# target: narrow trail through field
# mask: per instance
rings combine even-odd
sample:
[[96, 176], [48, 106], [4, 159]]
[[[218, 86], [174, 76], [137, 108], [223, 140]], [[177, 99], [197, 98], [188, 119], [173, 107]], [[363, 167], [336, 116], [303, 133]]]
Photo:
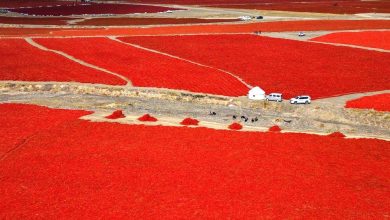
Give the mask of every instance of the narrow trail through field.
[[0, 39], [19, 39], [32, 38], [30, 39], [39, 38], [46, 38], [44, 39], [51, 38], [98, 38], [111, 37], [115, 38], [122, 37], [129, 37], [134, 36], [138, 37], [163, 36], [196, 36], [211, 35], [209, 36], [218, 35], [238, 35], [236, 34], [245, 35], [251, 35], [254, 33], [242, 32], [220, 33], [211, 33], [206, 32], [202, 33], [184, 33], [162, 34], [122, 34], [124, 35], [112, 34], [110, 33], [106, 35], [99, 35], [101, 34], [93, 35], [89, 34], [85, 35], [52, 35], [53, 33], [52, 31], [49, 35], [25, 36], [4, 36], [0, 35]]
[[381, 52], [389, 53], [390, 51], [390, 50], [381, 49], [377, 48], [368, 47], [360, 46], [349, 44], [336, 43], [332, 43], [316, 41], [308, 41], [308, 42], [320, 44], [323, 44], [337, 46], [341, 46], [355, 48], [361, 49], [374, 51]]
[[344, 107], [348, 101], [360, 98], [362, 97], [376, 95], [381, 94], [390, 93], [390, 90], [384, 90], [382, 91], [369, 92], [361, 93], [357, 93], [340, 96], [328, 98], [318, 99], [317, 98], [316, 102], [327, 103], [337, 106]]
[[84, 22], [85, 20], [89, 20], [93, 18], [86, 17], [84, 18], [76, 19], [72, 20], [68, 20], [66, 23], [69, 25], [76, 25], [81, 22]]
[[127, 82], [126, 86], [132, 86], [132, 82], [127, 78], [119, 74], [105, 69], [86, 62], [82, 60], [76, 58], [72, 56], [61, 51], [55, 50], [50, 49], [36, 42], [31, 38], [25, 38], [26, 42], [35, 47], [42, 50], [52, 52], [60, 55], [66, 57], [66, 58], [82, 65], [93, 69], [98, 70], [102, 72], [107, 73], [120, 78], [125, 81]]
[[[345, 30], [341, 31], [305, 31], [305, 36], [298, 36], [298, 32], [294, 31], [295, 32], [265, 32], [258, 36], [263, 36], [282, 39], [301, 41], [310, 43], [323, 44], [329, 45], [338, 46], [348, 47], [361, 49], [388, 53], [390, 52], [390, 50], [383, 49], [370, 47], [361, 46], [350, 44], [337, 43], [325, 42], [313, 40], [312, 39], [332, 33], [345, 32], [359, 32], [355, 30], [349, 30], [343, 31]], [[389, 30], [387, 29], [382, 29], [384, 30], [380, 30], [380, 31]]]
[[249, 84], [239, 77], [233, 73], [228, 71], [217, 68], [203, 64], [199, 63], [180, 57], [163, 52], [155, 50], [148, 48], [143, 47], [139, 45], [134, 44], [121, 41], [122, 40], [117, 39], [117, 37], [110, 36], [108, 38], [114, 41], [120, 42], [120, 43], [135, 47], [136, 48], [159, 54], [163, 55], [176, 59], [191, 63], [192, 64], [212, 69], [228, 74], [236, 79], [249, 88], [253, 88], [253, 86]]

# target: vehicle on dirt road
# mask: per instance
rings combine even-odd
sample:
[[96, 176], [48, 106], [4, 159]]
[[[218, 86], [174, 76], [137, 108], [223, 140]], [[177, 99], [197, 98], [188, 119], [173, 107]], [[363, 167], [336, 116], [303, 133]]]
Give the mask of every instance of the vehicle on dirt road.
[[248, 21], [253, 19], [253, 17], [251, 16], [240, 16], [239, 19], [243, 21]]
[[293, 104], [310, 104], [311, 102], [311, 97], [306, 95], [302, 95], [304, 96], [298, 96], [294, 98], [290, 99], [290, 103]]
[[271, 101], [282, 102], [282, 94], [280, 93], [270, 93], [270, 94], [266, 96], [266, 99], [267, 101]]

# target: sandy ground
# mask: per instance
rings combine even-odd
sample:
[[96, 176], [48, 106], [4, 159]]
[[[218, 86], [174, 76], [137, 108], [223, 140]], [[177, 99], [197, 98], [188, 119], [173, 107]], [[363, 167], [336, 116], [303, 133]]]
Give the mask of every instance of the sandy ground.
[[[314, 38], [332, 33], [345, 32], [361, 32], [361, 30], [334, 30], [332, 31], [304, 31], [305, 36], [298, 36], [299, 32], [295, 31], [291, 32], [292, 31], [280, 32], [265, 32], [260, 35], [264, 36], [268, 36], [271, 37], [288, 39], [295, 40], [303, 41], [307, 41]], [[388, 31], [388, 29], [374, 29], [372, 30], [368, 29], [363, 30], [366, 31]]]
[[[322, 36], [327, 34], [339, 32], [356, 32], [356, 30], [350, 30], [348, 31], [306, 31], [304, 32], [305, 36], [299, 36], [299, 32], [266, 32], [259, 35], [269, 37], [286, 39], [302, 41], [308, 41], [311, 43], [324, 44], [330, 45], [337, 46], [349, 47], [362, 49], [375, 51], [380, 52], [385, 52], [389, 54], [390, 50], [383, 49], [377, 48], [367, 47], [349, 44], [335, 43], [326, 42], [312, 41], [310, 41], [310, 40], [316, 37]], [[377, 31], [382, 31], [380, 30], [374, 30]], [[366, 30], [364, 31], [368, 31], [370, 30]]]
[[345, 106], [347, 101], [357, 99], [365, 96], [369, 96], [381, 94], [390, 93], [390, 90], [382, 90], [384, 91], [379, 91], [362, 93], [352, 94], [335, 97], [328, 98], [317, 100], [319, 102], [326, 104], [330, 104], [341, 107]]
[[[333, 132], [340, 131], [350, 137], [376, 138], [390, 140], [390, 112], [379, 112], [368, 110], [362, 110], [346, 109], [341, 105], [347, 97], [318, 100], [309, 105], [292, 105], [285, 101], [281, 103], [258, 101], [248, 101], [247, 97], [234, 98], [230, 97], [228, 102], [218, 101], [206, 103], [189, 101], [175, 97], [166, 96], [162, 98], [158, 96], [159, 90], [153, 90], [146, 94], [130, 97], [114, 95], [97, 95], [77, 93], [68, 90], [51, 92], [47, 91], [29, 91], [21, 92], [14, 88], [1, 89], [0, 103], [27, 103], [41, 105], [56, 108], [93, 110], [95, 114], [86, 116], [82, 119], [94, 121], [105, 121], [129, 124], [138, 124], [141, 123], [135, 119], [147, 113], [159, 118], [159, 122], [145, 124], [149, 125], [181, 126], [179, 122], [188, 117], [199, 119], [201, 126], [217, 129], [225, 129], [234, 121], [244, 124], [244, 131], [264, 131], [274, 125], [278, 125], [286, 132], [294, 132], [313, 133], [325, 135]], [[103, 118], [118, 109], [122, 109], [128, 117], [114, 121]], [[366, 94], [355, 94], [348, 97], [359, 97]], [[246, 116], [248, 121], [244, 121], [240, 116]], [[210, 115], [210, 112], [216, 112], [216, 115]], [[259, 120], [252, 122], [255, 117]], [[238, 119], [233, 119], [234, 115]]]

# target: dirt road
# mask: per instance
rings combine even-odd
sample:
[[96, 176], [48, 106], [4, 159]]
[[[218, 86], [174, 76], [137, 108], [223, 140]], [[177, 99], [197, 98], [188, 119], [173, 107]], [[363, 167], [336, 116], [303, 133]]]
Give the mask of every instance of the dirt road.
[[[274, 125], [281, 126], [284, 132], [294, 132], [313, 133], [325, 135], [338, 131], [342, 132], [348, 137], [356, 137], [375, 138], [390, 140], [390, 112], [378, 112], [367, 110], [361, 110], [345, 109], [340, 103], [348, 97], [357, 97], [362, 95], [352, 95], [332, 101], [332, 99], [315, 101], [310, 105], [292, 105], [285, 101], [281, 103], [258, 101], [250, 101], [245, 97], [236, 98], [215, 96], [209, 96], [173, 91], [165, 91], [156, 89], [140, 92], [118, 92], [119, 87], [102, 86], [94, 89], [95, 85], [90, 85], [90, 90], [86, 89], [87, 85], [83, 84], [84, 88], [79, 90], [72, 89], [64, 84], [57, 87], [51, 87], [47, 85], [42, 85], [25, 83], [25, 87], [15, 84], [11, 86], [0, 85], [0, 103], [28, 103], [57, 108], [93, 110], [95, 114], [84, 117], [84, 119], [94, 121], [113, 121], [104, 118], [115, 110], [122, 109], [128, 117], [114, 122], [129, 124], [140, 123], [135, 119], [147, 113], [159, 118], [159, 123], [146, 124], [150, 125], [179, 126], [182, 119], [189, 117], [201, 120], [201, 126], [217, 129], [225, 129], [233, 122], [238, 122], [244, 125], [243, 131], [264, 131]], [[240, 119], [244, 115], [248, 120]], [[105, 93], [98, 93], [101, 89]], [[258, 121], [251, 121], [257, 117]], [[216, 115], [209, 114], [214, 111]], [[132, 88], [135, 91], [139, 89]]]

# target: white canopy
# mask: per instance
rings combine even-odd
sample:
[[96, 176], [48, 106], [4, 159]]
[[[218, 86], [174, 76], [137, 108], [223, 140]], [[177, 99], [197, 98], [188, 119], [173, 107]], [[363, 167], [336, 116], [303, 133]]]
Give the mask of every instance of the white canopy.
[[252, 100], [264, 100], [265, 98], [265, 91], [259, 87], [257, 86], [249, 90], [248, 94], [248, 98]]

